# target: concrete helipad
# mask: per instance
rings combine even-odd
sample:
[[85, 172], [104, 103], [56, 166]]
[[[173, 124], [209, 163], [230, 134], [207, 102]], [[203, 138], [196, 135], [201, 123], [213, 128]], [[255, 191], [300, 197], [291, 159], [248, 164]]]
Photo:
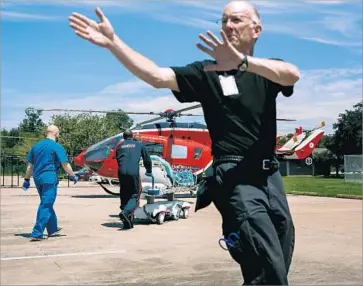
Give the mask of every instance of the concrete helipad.
[[[119, 198], [109, 196], [97, 187], [87, 187], [85, 183], [81, 183], [76, 187], [60, 188], [55, 207], [63, 236], [49, 239], [41, 242], [29, 242], [28, 237], [34, 223], [39, 200], [36, 190], [32, 188], [29, 193], [23, 194], [21, 189], [1, 189], [1, 285], [98, 285], [102, 284], [137, 285], [241, 285], [243, 281], [237, 264], [217, 245], [221, 234], [221, 219], [216, 209], [212, 206], [197, 213], [191, 212], [190, 219], [168, 222], [161, 226], [152, 224], [138, 224], [132, 231], [121, 231], [117, 215], [119, 211]], [[296, 248], [289, 278], [291, 285], [362, 285], [362, 201], [352, 200], [289, 196], [288, 198], [296, 227]], [[194, 198], [185, 200], [195, 202]]]

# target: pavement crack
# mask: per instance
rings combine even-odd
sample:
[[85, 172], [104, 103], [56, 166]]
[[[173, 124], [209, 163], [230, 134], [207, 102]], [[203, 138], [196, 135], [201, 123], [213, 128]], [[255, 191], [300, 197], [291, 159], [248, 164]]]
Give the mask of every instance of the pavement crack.
[[52, 262], [58, 267], [61, 272], [62, 273], [71, 281], [73, 285], [78, 285], [80, 284], [76, 282], [78, 281], [75, 281], [70, 275], [69, 277], [68, 273], [55, 261]]
[[63, 272], [62, 269], [59, 264], [55, 261], [52, 262]]

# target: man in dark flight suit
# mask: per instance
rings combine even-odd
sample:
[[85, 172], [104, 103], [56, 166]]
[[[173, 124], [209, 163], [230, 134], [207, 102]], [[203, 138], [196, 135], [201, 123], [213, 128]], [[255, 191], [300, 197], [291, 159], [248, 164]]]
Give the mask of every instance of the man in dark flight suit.
[[118, 164], [118, 176], [120, 184], [120, 200], [121, 202], [120, 207], [121, 211], [119, 215], [120, 218], [123, 222], [123, 228], [128, 229], [133, 228], [132, 220], [130, 219], [135, 210], [138, 206], [140, 196], [142, 188], [140, 179], [139, 166], [140, 157], [142, 157], [146, 172], [147, 175], [151, 175], [152, 169], [152, 161], [143, 144], [133, 139], [132, 130], [128, 129], [124, 132], [123, 136], [125, 140], [117, 147], [116, 153], [116, 157]]

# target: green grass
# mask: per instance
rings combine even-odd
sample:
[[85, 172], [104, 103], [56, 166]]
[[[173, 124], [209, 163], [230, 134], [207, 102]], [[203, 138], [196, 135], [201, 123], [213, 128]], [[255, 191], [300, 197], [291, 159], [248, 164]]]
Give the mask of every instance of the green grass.
[[313, 195], [317, 196], [334, 197], [341, 197], [343, 196], [355, 198], [362, 198], [362, 183], [348, 183], [344, 182], [344, 179], [334, 178], [322, 178], [306, 176], [290, 176], [288, 177], [283, 177], [286, 193], [290, 194]]

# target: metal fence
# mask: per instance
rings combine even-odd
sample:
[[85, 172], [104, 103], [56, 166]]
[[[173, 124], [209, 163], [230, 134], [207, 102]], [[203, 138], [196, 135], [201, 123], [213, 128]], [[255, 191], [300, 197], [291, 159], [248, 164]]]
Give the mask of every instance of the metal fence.
[[345, 182], [354, 182], [361, 183], [363, 182], [363, 178], [362, 173], [363, 172], [362, 163], [363, 156], [361, 155], [345, 155], [344, 158], [344, 176]]
[[[27, 164], [26, 160], [26, 156], [22, 155], [2, 153], [0, 159], [0, 187], [18, 187], [22, 185], [24, 176], [26, 171]], [[73, 164], [73, 157], [68, 157], [69, 161], [74, 171], [80, 168]], [[59, 170], [59, 178], [64, 178], [65, 174], [66, 174], [62, 167]]]

